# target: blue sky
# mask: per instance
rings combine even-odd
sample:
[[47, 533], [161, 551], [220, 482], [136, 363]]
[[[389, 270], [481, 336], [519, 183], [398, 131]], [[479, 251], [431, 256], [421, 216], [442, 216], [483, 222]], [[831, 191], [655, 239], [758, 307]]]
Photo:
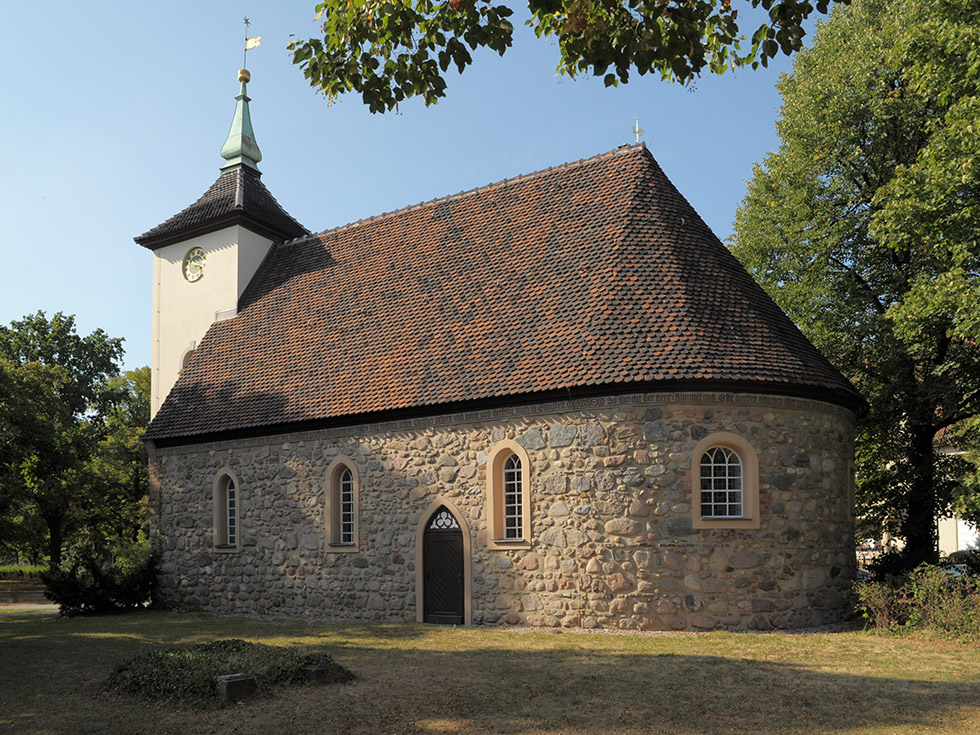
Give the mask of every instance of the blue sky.
[[503, 57], [485, 53], [461, 76], [450, 76], [447, 99], [430, 108], [415, 100], [402, 105], [400, 114], [371, 115], [355, 96], [330, 105], [310, 88], [284, 48], [290, 34], [306, 37], [315, 32], [313, 0], [130, 3], [95, 0], [88, 3], [6, 3], [0, 61], [5, 76], [0, 131], [4, 151], [0, 210], [0, 324], [40, 310], [75, 314], [82, 335], [98, 328], [125, 340], [127, 369], [150, 363], [151, 254], [131, 240], [196, 200], [218, 176], [219, 152], [231, 124], [247, 14], [263, 45], [249, 53], [251, 116], [262, 155], [263, 180], [286, 210], [314, 232], [401, 207], [607, 151], [634, 140], [631, 129], [638, 116], [644, 140], [671, 179], [722, 240], [728, 235], [753, 165], [778, 145], [774, 127], [780, 100], [773, 84], [791, 62], [782, 58], [768, 69], [707, 77], [686, 88], [645, 76], [613, 90], [594, 79], [567, 80], [556, 76], [557, 49], [519, 25], [514, 47]]

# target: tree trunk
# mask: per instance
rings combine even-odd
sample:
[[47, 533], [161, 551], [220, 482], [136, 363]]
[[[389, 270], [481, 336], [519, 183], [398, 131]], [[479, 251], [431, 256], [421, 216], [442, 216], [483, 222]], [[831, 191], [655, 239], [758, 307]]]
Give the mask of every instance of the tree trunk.
[[902, 525], [902, 530], [906, 541], [905, 554], [910, 568], [926, 563], [936, 563], [938, 559], [938, 531], [936, 483], [936, 464], [933, 444], [934, 432], [931, 426], [925, 425], [911, 426], [909, 459], [911, 475], [906, 512]]
[[63, 520], [60, 515], [48, 515], [44, 517], [48, 526], [49, 532], [48, 552], [51, 569], [58, 567], [61, 561], [63, 540]]

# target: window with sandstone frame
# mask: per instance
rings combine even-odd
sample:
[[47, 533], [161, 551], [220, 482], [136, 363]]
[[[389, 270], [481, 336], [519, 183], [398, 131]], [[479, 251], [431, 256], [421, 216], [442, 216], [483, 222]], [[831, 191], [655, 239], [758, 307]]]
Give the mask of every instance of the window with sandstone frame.
[[328, 547], [331, 552], [356, 551], [358, 538], [358, 476], [356, 466], [347, 456], [341, 456], [332, 462], [326, 473], [324, 514]]
[[760, 529], [759, 474], [758, 456], [753, 446], [741, 436], [726, 432], [718, 432], [704, 437], [697, 445], [691, 455], [691, 500], [692, 526], [697, 529], [729, 528]]
[[525, 449], [514, 441], [504, 440], [494, 445], [488, 454], [487, 465], [487, 495], [488, 523], [487, 546], [492, 549], [526, 549], [531, 547], [530, 490], [530, 460]]
[[240, 521], [241, 493], [239, 484], [237, 479], [229, 469], [224, 469], [216, 477], [213, 488], [214, 511], [213, 540], [214, 546], [217, 551], [237, 551], [240, 547]]
[[737, 454], [725, 446], [716, 446], [710, 448], [700, 456], [700, 498], [702, 518], [743, 518], [743, 501], [742, 464]]

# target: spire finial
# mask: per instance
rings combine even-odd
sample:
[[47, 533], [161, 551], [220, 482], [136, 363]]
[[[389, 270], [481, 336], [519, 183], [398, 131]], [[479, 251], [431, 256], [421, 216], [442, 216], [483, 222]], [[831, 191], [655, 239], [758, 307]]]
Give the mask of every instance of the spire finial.
[[632, 131], [636, 137], [636, 143], [639, 144], [640, 140], [640, 136], [645, 134], [645, 131], [639, 127], [638, 117], [636, 117], [634, 127]]
[[[247, 95], [247, 84], [250, 80], [250, 73], [244, 66], [247, 51], [260, 45], [261, 36], [246, 38], [243, 59], [243, 68], [238, 71], [238, 79], [241, 84], [240, 92], [236, 97], [237, 102], [232, 124], [227, 138], [221, 150], [222, 157], [227, 161], [220, 169], [226, 169], [242, 165], [258, 170], [257, 164], [261, 159], [261, 153], [256, 143], [252, 129], [248, 104], [250, 99]], [[250, 22], [247, 16], [244, 20], [247, 35]]]
[[253, 37], [248, 37], [248, 30], [251, 23], [248, 17], [244, 17], [243, 19], [245, 27], [245, 44], [243, 54], [243, 70], [247, 76], [247, 51], [252, 49], [260, 45], [261, 35]]

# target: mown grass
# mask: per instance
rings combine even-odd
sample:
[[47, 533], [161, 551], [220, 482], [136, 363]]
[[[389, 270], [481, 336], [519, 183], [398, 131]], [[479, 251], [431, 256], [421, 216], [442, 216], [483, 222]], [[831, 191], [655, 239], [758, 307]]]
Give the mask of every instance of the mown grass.
[[[0, 733], [272, 733], [513, 733], [722, 735], [798, 734], [910, 735], [914, 733], [980, 733], [980, 651], [972, 646], [920, 636], [879, 636], [861, 632], [756, 635], [727, 633], [632, 636], [466, 629], [400, 624], [352, 624], [243, 620], [191, 614], [143, 613], [123, 616], [80, 619], [6, 614], [0, 618]], [[320, 687], [292, 687], [243, 706], [202, 712], [104, 692], [104, 681], [116, 664], [135, 654], [168, 646], [191, 644], [233, 637], [281, 647], [316, 646], [358, 676], [352, 683]]]

